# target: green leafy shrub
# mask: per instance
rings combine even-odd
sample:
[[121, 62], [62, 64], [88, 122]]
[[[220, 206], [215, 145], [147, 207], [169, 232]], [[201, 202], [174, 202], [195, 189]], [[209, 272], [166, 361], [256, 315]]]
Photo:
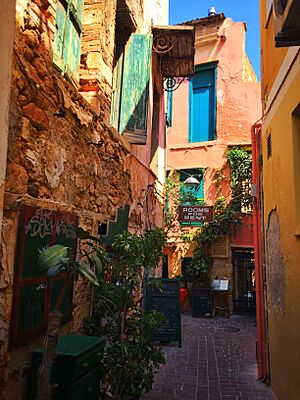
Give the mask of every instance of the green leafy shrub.
[[[144, 294], [144, 287], [142, 283], [146, 272], [150, 269], [156, 267], [160, 259], [165, 241], [165, 236], [161, 230], [156, 229], [146, 233], [143, 237], [127, 232], [117, 236], [113, 246], [113, 253], [108, 254], [102, 249], [95, 249], [102, 262], [104, 278], [99, 281], [99, 287], [95, 288], [93, 310], [92, 316], [85, 321], [85, 330], [88, 335], [103, 335], [106, 339], [106, 348], [102, 364], [103, 371], [102, 392], [116, 400], [132, 400], [137, 398], [142, 394], [150, 390], [153, 384], [154, 375], [160, 364], [164, 362], [163, 351], [151, 342], [151, 331], [164, 321], [162, 315], [154, 311], [146, 312], [141, 306]], [[157, 280], [152, 278], [148, 284], [153, 286], [159, 287]]]

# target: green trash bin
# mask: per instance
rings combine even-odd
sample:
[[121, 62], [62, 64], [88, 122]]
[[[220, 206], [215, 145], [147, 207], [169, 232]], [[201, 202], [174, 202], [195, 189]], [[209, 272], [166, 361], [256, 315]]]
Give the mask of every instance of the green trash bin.
[[[57, 355], [52, 369], [51, 378], [51, 383], [53, 385], [53, 400], [97, 400], [99, 395], [99, 385], [101, 377], [101, 362], [103, 355], [105, 342], [104, 338], [72, 334], [63, 337], [59, 340], [56, 351]], [[28, 380], [27, 400], [35, 400], [37, 388], [36, 386], [38, 370], [42, 359], [43, 349], [41, 346], [32, 352], [32, 360]]]

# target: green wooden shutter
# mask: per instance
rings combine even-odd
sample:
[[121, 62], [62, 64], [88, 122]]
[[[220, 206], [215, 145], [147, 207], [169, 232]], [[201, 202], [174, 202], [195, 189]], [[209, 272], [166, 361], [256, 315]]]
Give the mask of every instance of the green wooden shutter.
[[84, 0], [71, 0], [70, 3], [73, 7], [75, 10], [78, 21], [81, 22], [82, 20], [84, 4]]
[[65, 2], [63, 5], [60, 1], [57, 2], [56, 15], [55, 24], [56, 28], [54, 40], [53, 53], [53, 61], [61, 71], [64, 67], [63, 57], [64, 41], [65, 29], [67, 17], [67, 11]]
[[116, 62], [114, 70], [113, 83], [112, 101], [111, 108], [111, 124], [117, 131], [119, 127], [120, 104], [122, 87], [122, 82], [123, 60], [123, 53], [121, 53]]
[[152, 35], [132, 34], [126, 44], [125, 51], [123, 73], [121, 99], [120, 120], [119, 131], [125, 134], [131, 143], [140, 144], [146, 144], [147, 117], [149, 90], [149, 84], [151, 63], [152, 41]]
[[82, 30], [81, 26], [81, 22], [79, 18], [79, 14], [76, 12], [82, 13], [82, 6], [78, 7], [84, 3], [80, 0], [74, 5], [72, 2], [69, 6], [68, 20], [67, 21], [63, 56], [66, 74], [70, 78], [74, 78], [78, 80], [79, 76], [79, 69], [81, 46], [81, 34]]

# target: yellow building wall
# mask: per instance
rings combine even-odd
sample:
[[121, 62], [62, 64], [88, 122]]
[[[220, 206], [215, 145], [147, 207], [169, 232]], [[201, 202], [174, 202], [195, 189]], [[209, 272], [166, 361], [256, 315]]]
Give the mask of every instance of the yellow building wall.
[[[296, 192], [300, 193], [300, 182], [298, 170], [300, 169], [300, 120], [296, 121], [292, 114], [300, 102], [300, 57], [299, 53], [289, 73], [262, 125], [263, 137], [263, 174], [264, 208], [267, 272], [269, 343], [271, 384], [278, 400], [300, 400], [300, 376], [299, 372], [300, 360], [300, 242], [298, 221], [300, 213], [300, 201], [296, 199]], [[273, 83], [279, 63], [272, 49], [273, 46], [267, 50], [270, 57], [268, 61], [269, 70], [262, 73], [266, 75], [265, 80]], [[272, 154], [268, 159], [267, 150], [267, 140], [270, 133], [272, 140]], [[268, 41], [275, 37], [270, 33]], [[277, 217], [278, 225], [273, 223]], [[278, 244], [275, 242], [278, 234]], [[273, 62], [278, 64], [272, 66]]]
[[267, 14], [266, 5], [266, 1], [262, 0], [261, 3], [261, 48], [261, 72], [262, 94], [262, 98], [263, 102], [267, 100], [268, 97], [277, 75], [280, 68], [288, 50], [288, 48], [275, 48], [275, 39], [274, 21], [273, 12], [272, 10], [268, 18]]

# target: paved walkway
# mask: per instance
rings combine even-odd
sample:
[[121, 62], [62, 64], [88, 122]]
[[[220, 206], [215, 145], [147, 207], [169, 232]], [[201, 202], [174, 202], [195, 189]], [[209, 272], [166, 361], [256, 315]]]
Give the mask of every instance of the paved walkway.
[[256, 343], [256, 331], [254, 318], [237, 316], [232, 316], [228, 319], [219, 317], [211, 319], [193, 318], [183, 314], [182, 321], [183, 344], [181, 348], [170, 346], [165, 346], [166, 364], [161, 367], [159, 372], [156, 376], [155, 383], [153, 390], [142, 398], [142, 400], [171, 400], [175, 399], [184, 400], [277, 400], [270, 389], [255, 378], [257, 373], [255, 349]]

